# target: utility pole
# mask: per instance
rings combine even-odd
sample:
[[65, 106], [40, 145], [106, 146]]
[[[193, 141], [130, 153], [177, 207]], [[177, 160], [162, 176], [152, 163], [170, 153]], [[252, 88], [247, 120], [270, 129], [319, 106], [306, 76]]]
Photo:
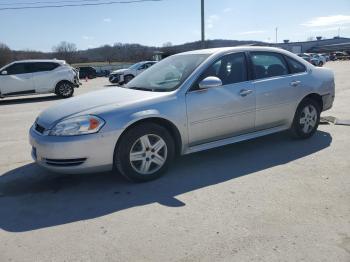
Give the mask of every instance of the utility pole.
[[203, 50], [205, 47], [205, 13], [204, 0], [201, 0], [201, 43]]
[[278, 42], [278, 27], [275, 28], [276, 34], [276, 45]]

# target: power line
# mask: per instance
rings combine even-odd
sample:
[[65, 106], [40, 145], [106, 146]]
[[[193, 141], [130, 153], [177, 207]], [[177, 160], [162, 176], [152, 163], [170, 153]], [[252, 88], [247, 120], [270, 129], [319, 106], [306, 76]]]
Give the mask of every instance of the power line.
[[151, 2], [160, 2], [164, 0], [130, 0], [128, 1], [111, 1], [107, 2], [89, 3], [72, 4], [54, 5], [34, 6], [13, 7], [8, 7], [0, 8], [0, 11], [11, 10], [16, 10], [35, 9], [56, 8], [73, 7], [92, 6], [106, 5], [121, 4], [130, 4], [134, 3]]
[[65, 3], [69, 3], [86, 2], [92, 2], [105, 1], [103, 0], [64, 0], [62, 1], [44, 1], [26, 2], [21, 2], [5, 3], [1, 3], [0, 1], [0, 5], [14, 6], [19, 5], [30, 5], [35, 4], [33, 5], [40, 4], [52, 4]]

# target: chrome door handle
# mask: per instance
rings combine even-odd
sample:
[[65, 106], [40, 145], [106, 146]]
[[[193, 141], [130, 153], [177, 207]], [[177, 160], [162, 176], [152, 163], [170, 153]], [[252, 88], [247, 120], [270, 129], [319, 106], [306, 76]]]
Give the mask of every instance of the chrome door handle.
[[240, 91], [240, 95], [243, 97], [244, 97], [252, 93], [254, 91], [252, 90], [243, 89]]
[[293, 81], [289, 84], [294, 87], [298, 86], [301, 82], [302, 81]]

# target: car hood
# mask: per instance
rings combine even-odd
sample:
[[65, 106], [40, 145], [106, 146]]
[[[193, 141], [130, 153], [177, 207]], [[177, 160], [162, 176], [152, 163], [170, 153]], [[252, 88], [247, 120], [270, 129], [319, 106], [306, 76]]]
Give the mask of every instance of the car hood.
[[122, 74], [127, 71], [129, 70], [127, 69], [121, 69], [113, 71], [112, 72], [111, 74]]
[[70, 98], [51, 107], [42, 112], [35, 121], [46, 129], [50, 129], [55, 124], [59, 121], [65, 118], [81, 115], [85, 113], [90, 114], [99, 113], [105, 107], [115, 109], [123, 106], [166, 95], [164, 92], [154, 92], [135, 90], [123, 88], [117, 88], [113, 87], [102, 90], [93, 92], [73, 98]]

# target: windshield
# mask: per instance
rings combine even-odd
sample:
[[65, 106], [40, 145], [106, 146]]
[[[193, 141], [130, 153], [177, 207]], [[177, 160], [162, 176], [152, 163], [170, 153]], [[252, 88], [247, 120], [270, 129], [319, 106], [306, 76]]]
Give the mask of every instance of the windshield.
[[209, 54], [189, 54], [185, 55], [177, 55], [169, 57], [156, 64], [135, 78], [131, 81], [125, 86], [126, 88], [160, 92], [165, 91], [172, 91], [178, 88], [189, 76], [205, 59], [209, 57]]
[[134, 70], [135, 70], [139, 69], [137, 68], [143, 64], [142, 62], [138, 63], [135, 64], [130, 67], [128, 68]]

